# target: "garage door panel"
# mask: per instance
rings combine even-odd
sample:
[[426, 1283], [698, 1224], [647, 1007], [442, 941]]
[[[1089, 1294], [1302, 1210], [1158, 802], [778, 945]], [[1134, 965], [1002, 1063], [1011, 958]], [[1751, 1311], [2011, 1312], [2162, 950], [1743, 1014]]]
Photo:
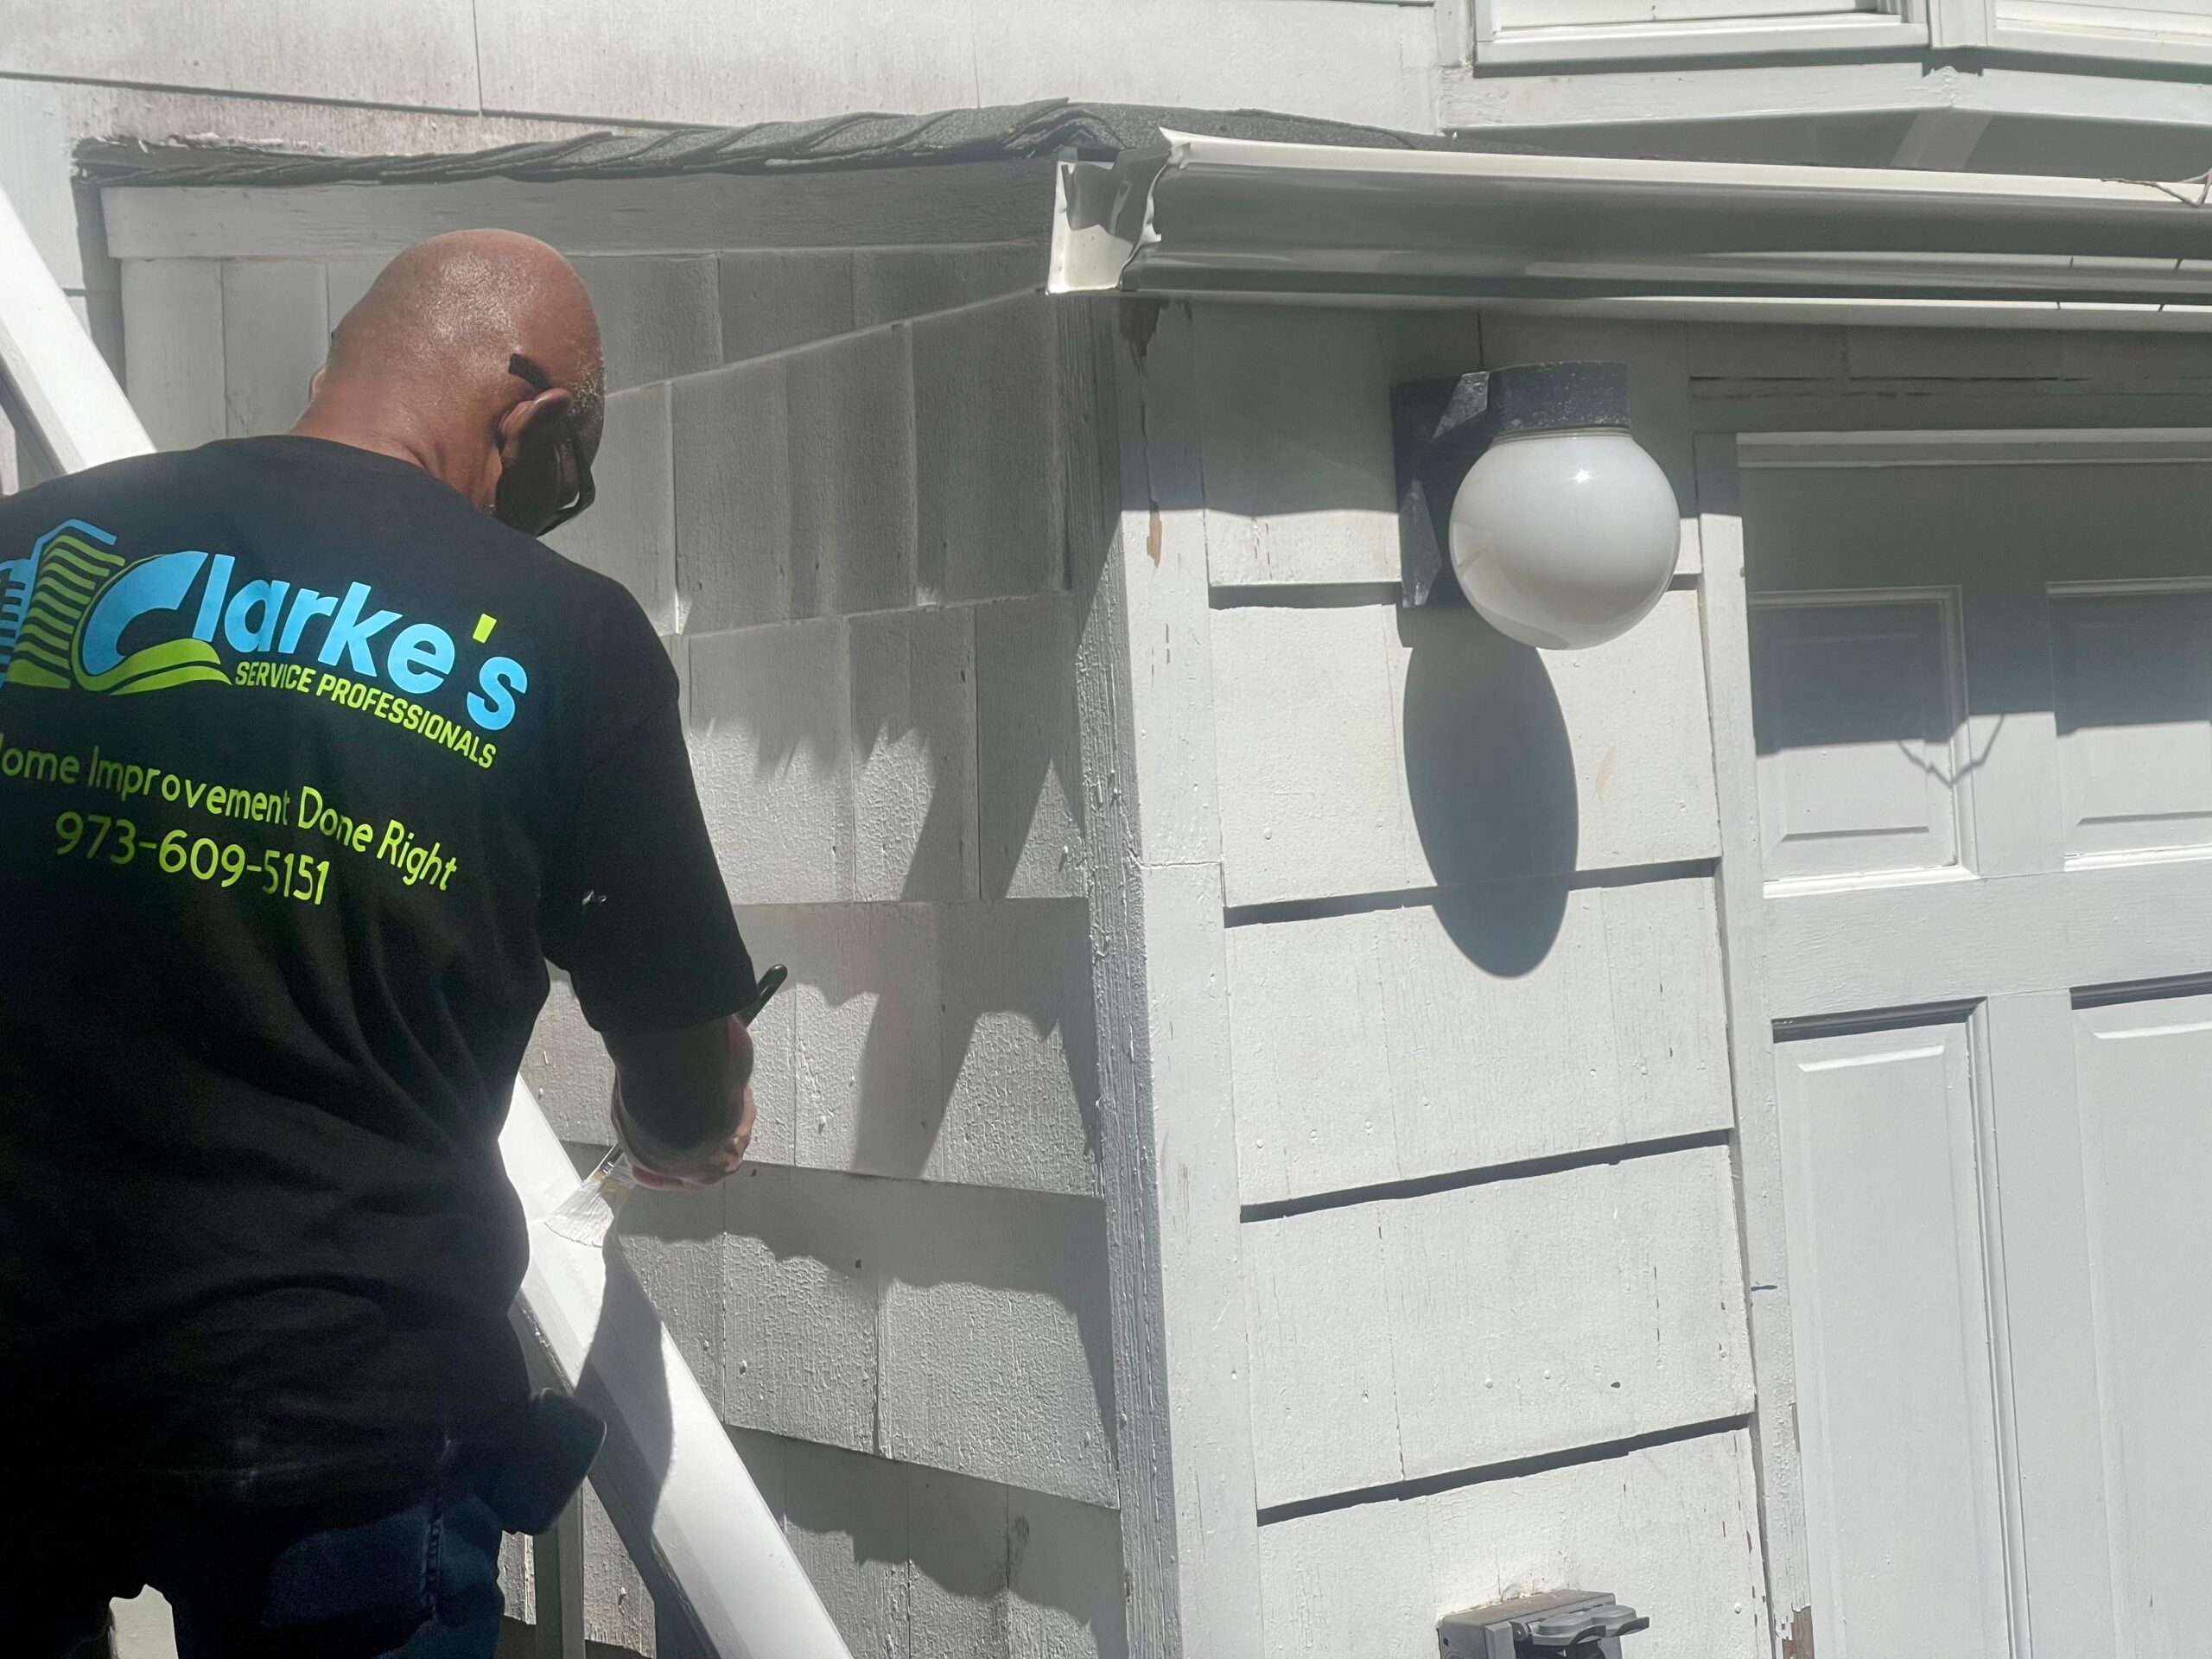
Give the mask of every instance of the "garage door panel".
[[1872, 601], [1816, 595], [1763, 601], [1751, 613], [1751, 641], [1764, 854], [1769, 880], [1784, 882], [1947, 868], [1959, 863], [1961, 842], [1954, 735], [1963, 723], [1958, 696], [1955, 607], [1946, 594], [1933, 593]]
[[1969, 1020], [1955, 1016], [1871, 1031], [1824, 1033], [1777, 1045], [1800, 1414], [1815, 1592], [1822, 1608], [1821, 1647], [1847, 1659], [1878, 1659], [1925, 1649], [1929, 1607], [1954, 1610], [1940, 1646], [1947, 1655], [1993, 1658], [2012, 1653], [2001, 1491], [1994, 1450], [1993, 1346], [1982, 1217], [1980, 1120]]
[[2212, 1560], [2212, 1440], [2204, 1427], [2212, 1357], [2212, 1215], [2202, 1179], [2212, 1165], [2212, 986], [2189, 994], [2089, 1001], [2075, 1013], [2094, 1338], [2104, 1410], [2107, 1499], [2111, 1511], [2120, 1651], [2145, 1659], [2177, 1659], [2202, 1651], [2202, 1629], [2177, 1624], [2175, 1611], [2201, 1597], [2206, 1562]]
[[2183, 589], [2169, 592], [2061, 591], [2052, 597], [2053, 679], [2061, 752], [2067, 857], [2073, 861], [2212, 849], [2212, 593]]

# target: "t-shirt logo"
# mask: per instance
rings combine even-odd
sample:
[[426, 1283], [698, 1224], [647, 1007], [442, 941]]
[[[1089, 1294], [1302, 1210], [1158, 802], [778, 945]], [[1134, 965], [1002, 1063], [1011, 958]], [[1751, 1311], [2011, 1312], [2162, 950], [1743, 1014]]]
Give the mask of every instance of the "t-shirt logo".
[[[356, 581], [332, 594], [278, 579], [238, 580], [233, 555], [182, 549], [129, 561], [117, 550], [117, 537], [84, 520], [70, 518], [40, 537], [26, 557], [0, 563], [0, 662], [6, 685], [130, 695], [203, 682], [298, 692], [367, 712], [488, 766], [495, 751], [481, 736], [509, 727], [531, 681], [521, 662], [501, 654], [479, 663], [457, 718], [415, 701], [448, 685], [461, 653], [452, 632], [432, 621], [408, 621], [398, 610], [379, 607], [372, 585]], [[472, 648], [486, 645], [498, 623], [481, 613], [467, 636]]]
[[7, 659], [7, 683], [124, 694], [203, 680], [229, 682], [219, 655], [211, 642], [195, 636], [161, 640], [125, 654], [118, 648], [123, 626], [149, 610], [176, 608], [210, 556], [200, 551], [169, 553], [130, 564], [113, 550], [116, 537], [85, 522], [71, 519], [40, 538], [29, 557], [0, 567], [0, 648], [13, 647]]

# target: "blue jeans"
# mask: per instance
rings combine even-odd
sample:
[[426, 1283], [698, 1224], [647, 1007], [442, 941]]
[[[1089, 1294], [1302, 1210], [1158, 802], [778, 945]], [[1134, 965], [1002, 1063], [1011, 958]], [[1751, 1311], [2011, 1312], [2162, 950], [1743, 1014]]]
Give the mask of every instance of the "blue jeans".
[[397, 1507], [334, 1526], [220, 1505], [162, 1505], [166, 1513], [80, 1513], [67, 1500], [33, 1510], [14, 1497], [0, 1523], [0, 1540], [22, 1552], [0, 1564], [10, 1627], [31, 1631], [24, 1659], [58, 1659], [103, 1626], [108, 1600], [149, 1582], [165, 1594], [175, 1612], [180, 1659], [493, 1659], [504, 1606], [496, 1576], [501, 1523], [468, 1484], [454, 1479]]

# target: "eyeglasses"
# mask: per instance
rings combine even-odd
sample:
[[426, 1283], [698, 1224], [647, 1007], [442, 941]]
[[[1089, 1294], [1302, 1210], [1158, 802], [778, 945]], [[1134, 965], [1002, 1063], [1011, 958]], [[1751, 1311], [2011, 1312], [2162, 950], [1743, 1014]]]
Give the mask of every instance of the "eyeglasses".
[[[572, 471], [574, 486], [563, 489], [561, 504], [550, 509], [543, 522], [527, 532], [541, 537], [587, 510], [595, 500], [595, 489], [590, 469], [580, 446], [572, 417], [563, 416], [561, 423], [567, 438], [563, 447], [568, 459], [563, 469], [563, 479]], [[543, 367], [524, 354], [511, 354], [507, 372], [540, 394], [556, 389], [554, 381]]]

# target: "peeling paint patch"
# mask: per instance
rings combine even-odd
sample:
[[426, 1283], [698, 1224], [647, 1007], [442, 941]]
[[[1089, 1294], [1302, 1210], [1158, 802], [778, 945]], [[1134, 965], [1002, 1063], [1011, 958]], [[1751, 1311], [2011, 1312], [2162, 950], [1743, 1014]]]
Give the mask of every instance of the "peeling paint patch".
[[1166, 301], [1158, 298], [1125, 299], [1119, 308], [1118, 329], [1122, 337], [1129, 345], [1135, 360], [1140, 364], [1144, 361], [1166, 308]]
[[1151, 507], [1145, 550], [1152, 563], [1157, 567], [1161, 563], [1164, 535], [1163, 518], [1159, 507], [1155, 505]]
[[1794, 1613], [1789, 1631], [1784, 1635], [1781, 1649], [1782, 1659], [1814, 1659], [1814, 1639], [1812, 1617], [1809, 1607], [1799, 1607]]

